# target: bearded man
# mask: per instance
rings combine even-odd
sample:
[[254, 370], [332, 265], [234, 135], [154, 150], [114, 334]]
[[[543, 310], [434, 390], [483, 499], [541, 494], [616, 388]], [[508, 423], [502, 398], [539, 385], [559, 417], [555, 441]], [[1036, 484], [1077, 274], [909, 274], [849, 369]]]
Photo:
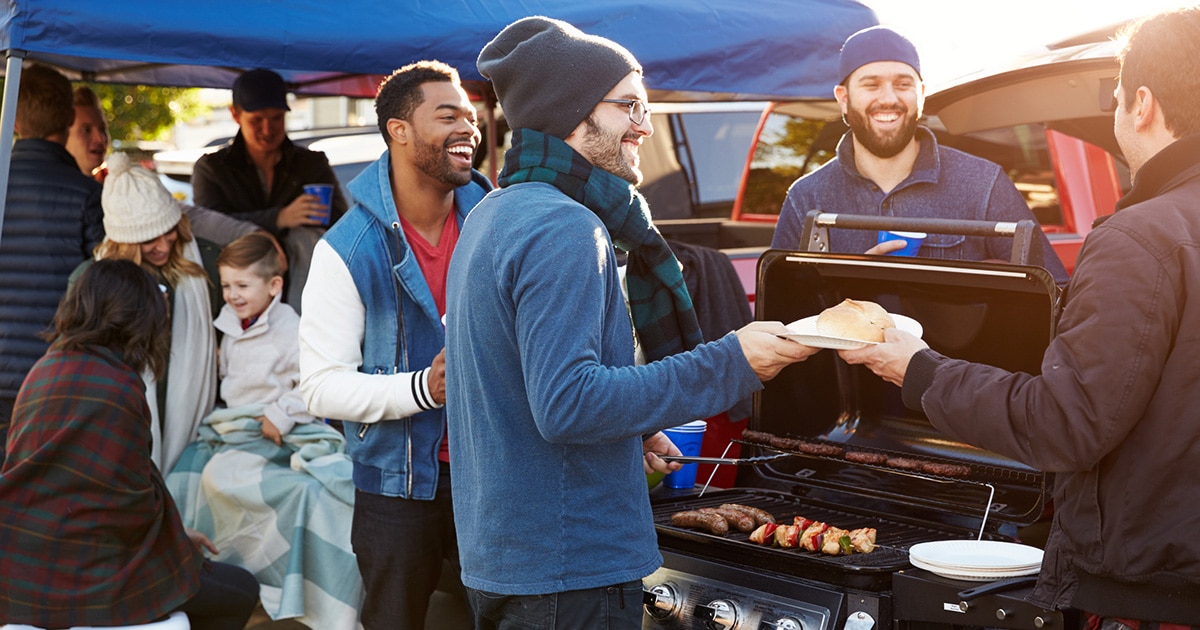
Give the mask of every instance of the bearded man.
[[[835, 159], [793, 183], [782, 206], [772, 248], [798, 249], [805, 214], [815, 208], [829, 213], [922, 218], [939, 218], [1013, 222], [1034, 218], [1024, 199], [998, 164], [940, 145], [931, 130], [918, 124], [923, 111], [925, 87], [921, 77], [919, 56], [912, 42], [889, 28], [876, 26], [851, 34], [842, 47], [839, 65], [840, 82], [833, 90], [849, 130], [839, 142]], [[1011, 238], [929, 234], [917, 254], [921, 257], [964, 260], [1011, 259]], [[831, 251], [885, 254], [902, 248], [905, 243], [899, 240], [876, 244], [876, 233], [868, 230], [830, 230]], [[1069, 276], [1044, 235], [1040, 235], [1044, 265], [1061, 287]]]

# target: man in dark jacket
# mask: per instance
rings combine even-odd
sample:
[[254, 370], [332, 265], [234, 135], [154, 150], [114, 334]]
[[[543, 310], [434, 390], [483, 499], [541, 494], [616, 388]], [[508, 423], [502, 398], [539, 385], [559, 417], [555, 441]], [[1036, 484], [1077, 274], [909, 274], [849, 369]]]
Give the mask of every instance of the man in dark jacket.
[[101, 185], [83, 173], [65, 146], [74, 115], [71, 85], [64, 76], [47, 66], [32, 64], [21, 73], [15, 125], [19, 139], [13, 145], [2, 233], [0, 237], [0, 447], [4, 443], [15, 397], [29, 369], [47, 350], [47, 345], [38, 335], [49, 326], [72, 271], [104, 237], [100, 199]]
[[1041, 605], [1078, 608], [1091, 616], [1092, 627], [1110, 630], [1165, 624], [1200, 625], [1200, 510], [1200, 477], [1191, 472], [1200, 457], [1200, 426], [1194, 419], [1200, 404], [1200, 326], [1200, 301], [1189, 300], [1200, 292], [1200, 113], [1194, 98], [1200, 91], [1200, 7], [1149, 16], [1125, 33], [1113, 128], [1133, 178], [1134, 188], [1118, 203], [1118, 211], [1088, 235], [1070, 283], [1058, 333], [1047, 349], [1039, 376], [1015, 373], [941, 356], [909, 334], [889, 331], [886, 344], [840, 353], [847, 362], [863, 364], [890, 382], [901, 385], [905, 405], [924, 411], [933, 425], [951, 436], [1057, 474], [1054, 498], [1056, 510], [1039, 581], [1030, 598]]
[[[285, 301], [300, 312], [300, 298], [307, 276], [313, 248], [324, 232], [322, 226], [334, 222], [346, 211], [347, 205], [325, 154], [294, 145], [286, 136], [287, 89], [281, 77], [272, 71], [259, 69], [245, 72], [234, 83], [230, 111], [239, 128], [238, 134], [222, 149], [202, 157], [195, 163], [192, 180], [195, 205], [220, 211], [257, 224], [277, 237], [285, 249], [289, 265]], [[329, 207], [324, 207], [317, 196], [304, 193], [303, 187], [309, 184], [328, 184], [333, 186], [333, 194]]]

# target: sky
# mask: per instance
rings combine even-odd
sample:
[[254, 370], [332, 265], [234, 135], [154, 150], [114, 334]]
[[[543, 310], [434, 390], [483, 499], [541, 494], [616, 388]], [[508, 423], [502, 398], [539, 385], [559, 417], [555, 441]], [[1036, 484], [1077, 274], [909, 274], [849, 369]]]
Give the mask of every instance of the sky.
[[1157, 11], [1196, 3], [1183, 0], [1006, 0], [1001, 2], [974, 0], [861, 0], [875, 11], [881, 23], [891, 26], [913, 41], [921, 55], [922, 75], [928, 86], [937, 84], [974, 71], [1002, 64], [1005, 59], [1042, 47], [1049, 43], [1077, 34]]

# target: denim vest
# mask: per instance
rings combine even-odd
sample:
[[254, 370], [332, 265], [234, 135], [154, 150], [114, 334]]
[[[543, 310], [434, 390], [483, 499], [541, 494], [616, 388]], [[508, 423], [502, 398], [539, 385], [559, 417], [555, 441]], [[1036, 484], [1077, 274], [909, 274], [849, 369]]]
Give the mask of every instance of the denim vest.
[[[323, 237], [345, 262], [365, 308], [362, 374], [389, 374], [415, 371], [427, 368], [445, 343], [444, 330], [434, 302], [420, 267], [405, 238], [390, 189], [389, 155], [387, 151], [347, 186], [357, 203]], [[370, 423], [345, 422], [346, 448], [353, 462], [353, 479], [357, 489], [386, 496], [428, 500], [435, 496], [438, 473], [438, 450], [444, 433], [445, 409], [434, 409], [405, 418], [391, 419]], [[455, 209], [459, 226], [473, 207], [492, 188], [483, 174], [472, 172], [472, 182], [455, 190]]]

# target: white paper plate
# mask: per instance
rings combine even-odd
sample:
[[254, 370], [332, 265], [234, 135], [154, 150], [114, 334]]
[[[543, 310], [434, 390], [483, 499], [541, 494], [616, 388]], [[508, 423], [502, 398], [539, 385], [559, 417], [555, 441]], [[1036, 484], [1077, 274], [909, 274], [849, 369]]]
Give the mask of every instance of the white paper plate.
[[910, 561], [915, 565], [921, 562], [923, 568], [935, 567], [957, 573], [999, 576], [1003, 574], [1023, 575], [1039, 570], [1042, 561], [1043, 550], [1030, 546], [1000, 541], [959, 540], [920, 543], [912, 546], [909, 550]]
[[1006, 571], [981, 571], [965, 569], [957, 570], [925, 563], [913, 558], [910, 553], [910, 562], [915, 567], [927, 570], [941, 576], [953, 579], [972, 581], [990, 581], [1036, 574], [1040, 571], [1040, 566], [1025, 569]]
[[[787, 325], [789, 333], [779, 335], [811, 347], [834, 349], [856, 349], [877, 343], [853, 339], [823, 335], [817, 333], [816, 324], [819, 315], [801, 319]], [[919, 337], [923, 336], [923, 329], [920, 323], [913, 319], [904, 315], [890, 314], [898, 328]]]

